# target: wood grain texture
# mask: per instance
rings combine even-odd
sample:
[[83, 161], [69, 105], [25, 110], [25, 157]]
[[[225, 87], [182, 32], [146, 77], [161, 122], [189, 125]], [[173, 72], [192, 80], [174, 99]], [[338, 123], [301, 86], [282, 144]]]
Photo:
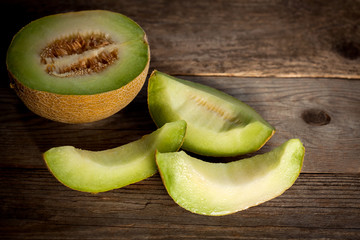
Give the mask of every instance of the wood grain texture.
[[[137, 139], [156, 128], [148, 112], [146, 101], [146, 88], [125, 108], [111, 117], [94, 123], [71, 125], [54, 122], [37, 116], [28, 110], [9, 87], [4, 57], [0, 61], [0, 73], [2, 77], [0, 84], [0, 190], [0, 239], [244, 239], [360, 239], [360, 79], [360, 1], [285, 0], [227, 1], [185, 0], [165, 1], [161, 0], [51, 1], [2, 0], [0, 6], [3, 33], [0, 55], [4, 56], [13, 36], [19, 29], [34, 19], [55, 13], [91, 9], [107, 9], [125, 14], [140, 24], [148, 34], [152, 56], [150, 70], [155, 69], [204, 84], [217, 88], [249, 104], [277, 129], [275, 136], [257, 153], [266, 152], [290, 138], [300, 138], [307, 148], [302, 173], [294, 185], [281, 196], [263, 204], [232, 215], [220, 217], [206, 217], [193, 214], [176, 205], [166, 192], [158, 175], [124, 188], [95, 195], [73, 191], [59, 183], [47, 169], [40, 155], [53, 146], [70, 145], [91, 150], [100, 150], [115, 147]], [[228, 161], [233, 159], [206, 158], [210, 161]]]
[[[219, 77], [179, 77], [211, 86], [227, 93], [247, 103], [263, 116], [266, 120], [276, 128], [276, 133], [264, 147], [256, 154], [268, 151], [291, 138], [299, 138], [305, 146], [306, 150], [303, 172], [312, 173], [322, 173], [326, 172], [341, 173], [360, 173], [359, 157], [360, 153], [360, 81], [340, 79], [255, 78]], [[0, 109], [4, 115], [0, 120], [1, 124], [0, 131], [5, 140], [0, 146], [0, 150], [7, 161], [0, 161], [0, 166], [9, 167], [43, 167], [41, 153], [54, 146], [71, 145], [90, 150], [101, 150], [116, 147], [134, 140], [157, 129], [148, 112], [146, 98], [147, 94], [145, 86], [137, 98], [126, 108], [108, 119], [88, 124], [72, 125], [57, 123], [38, 117], [25, 108], [18, 98], [8, 89], [0, 89], [0, 101], [7, 104], [1, 104]], [[233, 160], [239, 158], [230, 158], [223, 161]], [[219, 161], [219, 159], [209, 159], [211, 161]], [[19, 140], [23, 146], [19, 148]]]
[[298, 239], [310, 238], [315, 239], [357, 239], [360, 235], [360, 180], [359, 175], [339, 174], [302, 174], [293, 186], [281, 196], [263, 204], [232, 215], [217, 217], [209, 217], [193, 214], [179, 207], [167, 194], [158, 174], [148, 179], [121, 189], [94, 195], [70, 190], [56, 181], [47, 170], [39, 169], [21, 169], [1, 168], [0, 173], [1, 200], [0, 211], [0, 230], [3, 239], [203, 239], [207, 237], [214, 239], [288, 239], [292, 237]]
[[[360, 2], [351, 0], [340, 1], [334, 0], [329, 1], [313, 0], [302, 1], [298, 0], [246, 1], [229, 0], [225, 1], [217, 0], [210, 3], [206, 0], [158, 1], [149, 0], [127, 1], [110, 0], [106, 1], [36, 1], [14, 0], [1, 3], [3, 21], [7, 23], [4, 27], [6, 34], [3, 38], [4, 43], [1, 52], [4, 57], [12, 37], [19, 29], [34, 19], [55, 13], [88, 9], [104, 9], [122, 13], [133, 19], [141, 25], [148, 35], [152, 54], [151, 67], [171, 74], [184, 75], [216, 75], [298, 77], [323, 77], [360, 78]], [[6, 19], [8, 15], [12, 15], [12, 22]]]

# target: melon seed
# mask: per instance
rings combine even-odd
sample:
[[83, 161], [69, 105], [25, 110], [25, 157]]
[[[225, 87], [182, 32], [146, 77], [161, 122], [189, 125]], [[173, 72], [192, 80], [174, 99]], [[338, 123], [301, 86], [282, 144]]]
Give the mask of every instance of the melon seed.
[[55, 40], [46, 46], [40, 53], [40, 62], [45, 65], [45, 70], [49, 75], [53, 75], [59, 77], [69, 77], [90, 74], [99, 72], [105, 69], [118, 59], [118, 50], [115, 43], [110, 37], [103, 33], [77, 33]]

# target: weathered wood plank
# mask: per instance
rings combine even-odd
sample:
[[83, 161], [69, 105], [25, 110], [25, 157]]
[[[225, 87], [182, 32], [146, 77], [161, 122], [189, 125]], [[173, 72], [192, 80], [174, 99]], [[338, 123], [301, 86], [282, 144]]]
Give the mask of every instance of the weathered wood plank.
[[336, 174], [301, 174], [295, 185], [279, 197], [263, 204], [235, 214], [221, 217], [209, 217], [193, 214], [176, 205], [166, 192], [158, 175], [124, 188], [94, 195], [70, 190], [56, 181], [47, 170], [39, 169], [21, 169], [1, 168], [0, 173], [0, 230], [3, 239], [146, 239], [202, 239], [207, 237], [217, 239], [250, 239], [255, 238], [264, 239], [286, 239], [290, 237], [296, 239], [357, 239], [360, 235], [360, 175]]
[[[306, 148], [306, 153], [303, 172], [314, 173], [330, 172], [349, 173], [360, 173], [359, 159], [360, 151], [360, 81], [340, 79], [307, 79], [287, 78], [283, 79], [265, 78], [207, 77], [182, 77], [201, 83], [209, 85], [227, 93], [247, 103], [260, 113], [267, 120], [276, 127], [277, 131], [273, 137], [259, 153], [267, 151], [291, 138], [301, 138]], [[156, 128], [147, 110], [146, 93], [145, 86], [138, 97], [126, 108], [108, 119], [94, 123], [75, 125], [57, 123], [38, 117], [25, 108], [18, 98], [8, 89], [0, 89], [0, 110], [3, 115], [0, 121], [0, 133], [2, 137], [0, 148], [3, 158], [0, 162], [0, 166], [9, 167], [43, 167], [41, 153], [54, 146], [71, 145], [92, 150], [107, 149], [121, 145], [139, 138], [143, 135], [152, 132]]]
[[[6, 14], [2, 15], [6, 35], [3, 39], [3, 47], [1, 52], [3, 57], [12, 37], [19, 29], [32, 20], [47, 15], [62, 12], [87, 9], [106, 9], [122, 13], [134, 19], [144, 28], [148, 35], [152, 51], [151, 67], [174, 74], [183, 75], [218, 75], [296, 77], [325, 77], [360, 78], [360, 2], [351, 0], [345, 1], [312, 1], [285, 1], [281, 0], [263, 1], [243, 1], [229, 0], [225, 1], [217, 0], [210, 3], [206, 0], [156, 1], [152, 0], [134, 1], [123, 1], [109, 0], [105, 2], [101, 1], [36, 1], [15, 0], [2, 3], [1, 9], [6, 9]], [[8, 15], [12, 15], [12, 21], [7, 21]]]
[[[146, 30], [148, 29], [150, 42], [154, 53], [152, 67], [162, 69], [177, 74], [255, 76], [300, 77], [336, 77], [355, 78], [359, 77], [360, 50], [359, 3], [338, 1], [256, 1], [251, 4], [239, 1], [219, 1], [211, 5], [206, 1], [189, 2], [169, 4], [170, 11], [164, 7], [156, 16], [164, 17], [165, 21], [150, 27], [144, 24]], [[166, 21], [169, 17], [173, 21]]]
[[[303, 171], [295, 185], [279, 197], [261, 205], [232, 215], [220, 217], [206, 217], [193, 214], [177, 206], [165, 191], [158, 174], [143, 181], [124, 188], [94, 195], [71, 190], [59, 183], [46, 168], [41, 157], [42, 152], [53, 146], [70, 145], [92, 150], [106, 149], [127, 143], [156, 129], [146, 107], [146, 89], [125, 109], [109, 118], [95, 123], [70, 125], [53, 122], [36, 116], [25, 107], [9, 88], [5, 63], [1, 64], [0, 73], [3, 77], [0, 86], [0, 153], [0, 239], [266, 239], [360, 239], [360, 107], [360, 1], [263, 0], [255, 1], [188, 0], [170, 1], [147, 0], [67, 1], [35, 1], [13, 0], [0, 2], [3, 34], [0, 54], [4, 57], [13, 35], [23, 26], [36, 18], [55, 13], [88, 9], [106, 9], [123, 13], [138, 22], [147, 32], [151, 47], [151, 68], [178, 75], [199, 75], [203, 77], [183, 77], [218, 88], [249, 104], [277, 128], [277, 133], [259, 153], [267, 151], [293, 137], [299, 137], [307, 148]], [[272, 76], [278, 78], [243, 78], [226, 76]], [[211, 161], [228, 161], [233, 159], [207, 159]]]

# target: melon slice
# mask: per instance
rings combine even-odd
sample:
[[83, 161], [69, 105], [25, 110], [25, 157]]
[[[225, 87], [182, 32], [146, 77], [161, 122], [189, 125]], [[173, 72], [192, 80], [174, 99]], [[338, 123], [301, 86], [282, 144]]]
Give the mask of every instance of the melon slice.
[[275, 129], [260, 116], [257, 112], [247, 105], [239, 100], [225, 93], [204, 85], [176, 78], [155, 70], [150, 76], [148, 88], [148, 105], [151, 116], [155, 122], [159, 127], [168, 122], [184, 119], [188, 124], [187, 134], [182, 148], [189, 151], [202, 155], [209, 156], [234, 156], [254, 152], [263, 146], [274, 133]]
[[65, 146], [52, 148], [43, 154], [44, 159], [51, 173], [63, 184], [75, 190], [94, 193], [107, 191], [125, 186], [140, 181], [149, 177], [156, 173], [157, 169], [155, 161], [155, 151], [168, 152], [177, 151], [183, 142], [186, 129], [186, 121], [177, 121], [166, 125], [150, 134], [138, 140], [116, 148], [102, 151], [91, 151], [78, 149], [72, 146]]
[[102, 10], [91, 10], [53, 15], [41, 18], [32, 22], [23, 28], [15, 35], [7, 52], [6, 64], [12, 83], [11, 85], [28, 108], [40, 116], [57, 121], [69, 123], [79, 123], [96, 121], [112, 115], [129, 104], [142, 88], [148, 71], [150, 56], [149, 47], [145, 32], [132, 20], [121, 14]]
[[164, 184], [169, 194], [177, 204], [191, 212], [204, 215], [224, 215], [234, 213], [262, 203], [278, 196], [293, 185], [301, 170], [305, 150], [299, 139], [293, 139], [286, 142], [279, 147], [267, 153], [249, 158], [228, 163], [210, 163], [192, 157], [188, 155], [183, 151], [175, 153], [163, 153], [157, 152], [156, 157], [156, 161]]

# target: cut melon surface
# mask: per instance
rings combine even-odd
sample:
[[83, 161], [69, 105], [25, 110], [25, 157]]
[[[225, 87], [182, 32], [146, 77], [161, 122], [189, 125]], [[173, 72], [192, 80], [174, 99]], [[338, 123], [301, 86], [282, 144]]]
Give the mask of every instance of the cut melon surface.
[[[72, 12], [47, 16], [36, 20], [32, 22], [20, 30], [14, 37], [8, 51], [6, 60], [8, 69], [15, 79], [31, 89], [65, 95], [90, 95], [115, 90], [124, 86], [138, 76], [145, 68], [148, 62], [148, 45], [145, 33], [140, 26], [127, 17], [121, 14], [113, 12], [101, 10], [92, 10], [88, 11]], [[106, 51], [110, 48], [116, 48], [118, 51], [118, 59], [103, 71], [99, 73], [93, 74], [78, 75], [63, 77], [50, 75], [46, 71], [46, 65], [41, 63], [41, 53], [46, 46], [54, 41], [79, 35], [84, 38], [92, 34], [101, 34], [108, 38], [112, 43], [106, 46], [94, 48], [94, 50], [85, 51], [81, 54], [72, 54], [53, 58], [53, 62], [67, 62], [76, 61], [89, 55], [96, 55], [96, 52]]]
[[280, 146], [267, 153], [249, 158], [227, 163], [210, 163], [192, 157], [188, 155], [183, 151], [174, 153], [164, 153], [158, 152], [156, 155], [156, 161], [164, 184], [169, 194], [177, 204], [189, 211], [199, 214], [216, 216], [234, 213], [262, 203], [278, 196], [293, 185], [300, 173], [303, 161], [305, 150], [300, 140], [296, 139], [291, 139]]
[[234, 156], [254, 152], [263, 146], [271, 137], [276, 130], [268, 123], [254, 110], [246, 104], [235, 98], [225, 93], [201, 84], [173, 77], [161, 72], [155, 70], [149, 79], [148, 90], [148, 105], [151, 117], [158, 126], [162, 126], [165, 123], [183, 119], [188, 123], [187, 135], [182, 148], [189, 151], [202, 155], [209, 156]]
[[140, 181], [149, 177], [157, 172], [157, 167], [155, 161], [155, 151], [168, 152], [177, 151], [182, 145], [186, 130], [186, 121], [177, 121], [166, 125], [150, 134], [144, 136], [138, 140], [116, 148], [100, 151], [93, 151], [83, 150], [70, 146], [55, 147], [47, 151], [43, 154], [44, 159], [51, 173], [63, 184], [75, 190], [94, 193], [107, 191], [125, 186]]

